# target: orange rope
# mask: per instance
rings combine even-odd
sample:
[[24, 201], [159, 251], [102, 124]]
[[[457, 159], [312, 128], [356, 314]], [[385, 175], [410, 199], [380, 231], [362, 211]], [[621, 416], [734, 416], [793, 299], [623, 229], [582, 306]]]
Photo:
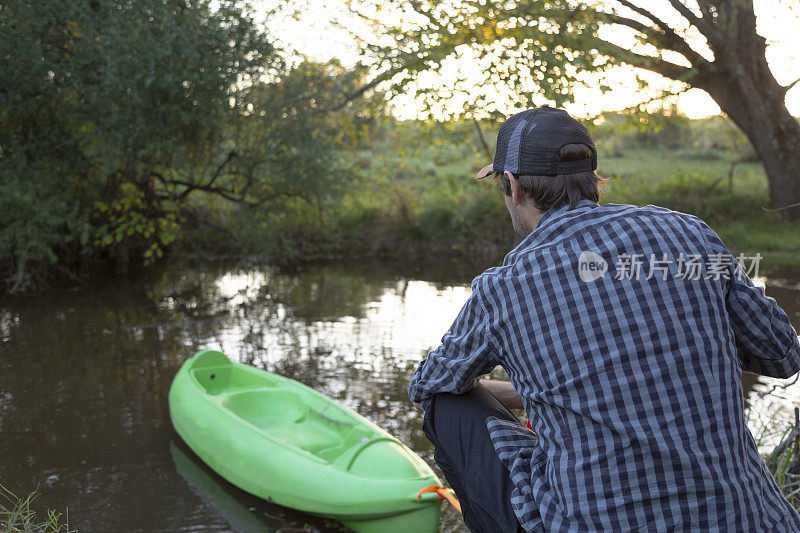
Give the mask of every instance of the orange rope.
[[460, 503], [445, 487], [434, 485], [430, 485], [425, 487], [418, 492], [418, 501], [420, 501], [423, 493], [438, 493], [440, 503], [443, 499], [447, 499], [450, 504], [461, 514], [462, 513]]

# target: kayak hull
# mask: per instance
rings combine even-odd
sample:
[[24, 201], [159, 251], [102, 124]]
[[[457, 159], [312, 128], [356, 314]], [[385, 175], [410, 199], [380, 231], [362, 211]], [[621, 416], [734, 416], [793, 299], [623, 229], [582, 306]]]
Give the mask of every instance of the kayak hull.
[[206, 464], [234, 485], [265, 500], [313, 514], [336, 518], [360, 533], [384, 531], [418, 533], [437, 531], [440, 505], [436, 494], [425, 494], [420, 503], [416, 495], [424, 486], [441, 483], [425, 462], [391, 435], [363, 417], [297, 381], [231, 361], [220, 352], [204, 350], [186, 361], [174, 379], [169, 395], [170, 414], [177, 433]]

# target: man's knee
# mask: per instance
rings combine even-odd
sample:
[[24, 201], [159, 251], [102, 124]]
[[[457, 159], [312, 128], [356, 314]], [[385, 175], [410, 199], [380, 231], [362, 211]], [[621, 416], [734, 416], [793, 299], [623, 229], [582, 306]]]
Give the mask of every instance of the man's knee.
[[476, 409], [480, 402], [480, 392], [476, 392], [477, 387], [463, 394], [440, 393], [433, 396], [426, 414], [426, 422], [423, 426], [426, 435], [434, 444], [438, 445], [437, 435], [443, 431], [449, 434], [458, 429], [476, 422], [484, 424], [485, 416], [479, 420], [475, 420], [484, 409]]
[[441, 393], [434, 395], [431, 404], [434, 408], [434, 412], [443, 414], [445, 416], [449, 415], [457, 411], [466, 409], [470, 399], [470, 395], [473, 395], [474, 389], [463, 394]]
[[434, 395], [431, 404], [434, 416], [452, 421], [454, 418], [460, 420], [467, 419], [471, 420], [479, 419], [483, 422], [487, 416], [493, 416], [504, 419], [517, 420], [514, 416], [486, 387], [479, 383], [476, 387], [462, 394], [441, 393]]
[[483, 385], [479, 384], [474, 388], [463, 394], [440, 393], [435, 395], [426, 414], [423, 429], [429, 440], [437, 447], [445, 447], [456, 450], [462, 449], [465, 439], [473, 445], [477, 441], [485, 441], [485, 444], [491, 446], [488, 431], [486, 427], [486, 419], [491, 416], [497, 418], [517, 421], [516, 417], [495, 397]]

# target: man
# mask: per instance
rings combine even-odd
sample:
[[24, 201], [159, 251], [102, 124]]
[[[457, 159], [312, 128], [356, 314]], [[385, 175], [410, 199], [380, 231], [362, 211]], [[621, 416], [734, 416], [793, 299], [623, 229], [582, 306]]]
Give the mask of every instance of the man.
[[[473, 280], [471, 296], [438, 347], [415, 370], [409, 386], [410, 399], [426, 411], [422, 428], [435, 447], [434, 457], [461, 501], [465, 523], [473, 531], [800, 531], [800, 517], [785, 500], [760, 457], [743, 417], [741, 369], [785, 379], [800, 370], [800, 342], [784, 311], [757, 289], [711, 228], [696, 217], [654, 206], [598, 205], [601, 180], [596, 174], [597, 154], [588, 130], [562, 110], [542, 107], [511, 116], [500, 128], [494, 162], [479, 172], [478, 179], [494, 173], [501, 184], [514, 229], [525, 237], [499, 267], [491, 268]], [[498, 364], [508, 372], [510, 383], [478, 381]], [[508, 408], [524, 409], [534, 432], [522, 426]]]

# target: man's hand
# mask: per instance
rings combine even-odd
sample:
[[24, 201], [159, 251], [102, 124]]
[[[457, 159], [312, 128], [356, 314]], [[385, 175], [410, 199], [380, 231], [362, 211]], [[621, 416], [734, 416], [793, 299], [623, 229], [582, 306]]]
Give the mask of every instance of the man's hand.
[[523, 398], [514, 388], [511, 382], [507, 381], [489, 380], [480, 380], [480, 384], [484, 386], [502, 403], [509, 409], [524, 409]]
[[417, 403], [418, 402], [413, 402], [413, 405], [418, 409], [422, 411], [424, 411], [424, 409], [421, 404]]

